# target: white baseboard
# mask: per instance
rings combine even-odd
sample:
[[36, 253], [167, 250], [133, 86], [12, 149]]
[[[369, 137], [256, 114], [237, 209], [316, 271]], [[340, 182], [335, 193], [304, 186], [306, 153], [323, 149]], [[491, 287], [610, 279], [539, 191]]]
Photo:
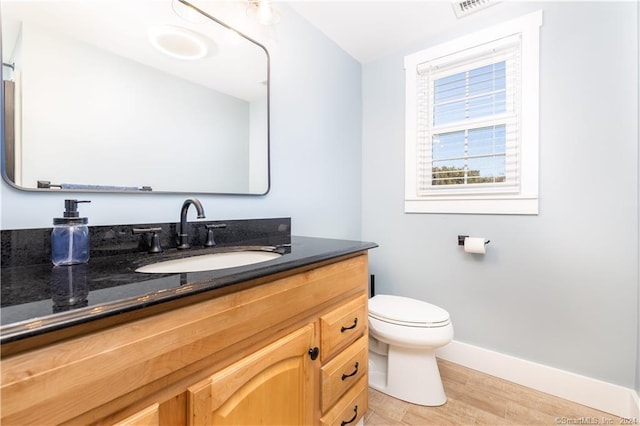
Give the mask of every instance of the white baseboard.
[[485, 349], [457, 341], [454, 341], [437, 351], [437, 356], [445, 360], [549, 394], [625, 418], [640, 420], [640, 400], [635, 390], [529, 361]]

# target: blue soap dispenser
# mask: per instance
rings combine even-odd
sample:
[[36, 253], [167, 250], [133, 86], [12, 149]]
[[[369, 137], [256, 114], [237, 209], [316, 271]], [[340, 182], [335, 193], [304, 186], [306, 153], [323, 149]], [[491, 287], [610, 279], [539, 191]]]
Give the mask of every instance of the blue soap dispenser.
[[89, 259], [89, 239], [88, 218], [84, 217], [80, 217], [77, 208], [78, 203], [88, 203], [88, 200], [83, 200], [67, 199], [65, 202], [65, 210], [62, 218], [54, 218], [53, 223], [54, 227], [51, 236], [51, 257], [53, 264], [57, 266], [64, 265], [70, 265], [86, 263]]

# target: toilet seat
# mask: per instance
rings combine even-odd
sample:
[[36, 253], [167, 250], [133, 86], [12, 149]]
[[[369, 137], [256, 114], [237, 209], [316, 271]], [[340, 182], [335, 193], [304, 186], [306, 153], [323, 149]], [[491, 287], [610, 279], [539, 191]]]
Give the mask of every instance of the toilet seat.
[[418, 300], [399, 296], [387, 295], [377, 295], [369, 299], [368, 305], [369, 311], [369, 316], [383, 322], [402, 326], [428, 328], [443, 327], [450, 324], [450, 317], [447, 311], [437, 306]]

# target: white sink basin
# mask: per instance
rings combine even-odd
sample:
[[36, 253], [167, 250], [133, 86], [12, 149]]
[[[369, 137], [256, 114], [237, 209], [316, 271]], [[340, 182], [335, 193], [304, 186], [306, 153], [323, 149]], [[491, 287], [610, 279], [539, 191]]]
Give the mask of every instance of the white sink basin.
[[177, 273], [194, 272], [215, 270], [259, 263], [279, 258], [281, 254], [274, 252], [254, 250], [249, 250], [245, 251], [237, 251], [207, 254], [160, 262], [144, 266], [136, 269], [136, 272], [149, 273]]

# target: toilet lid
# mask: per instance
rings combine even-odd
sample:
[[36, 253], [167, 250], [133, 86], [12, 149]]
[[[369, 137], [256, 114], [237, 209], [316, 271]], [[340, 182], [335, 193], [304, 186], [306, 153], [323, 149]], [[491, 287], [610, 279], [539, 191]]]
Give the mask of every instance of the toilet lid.
[[396, 324], [418, 327], [426, 327], [443, 326], [448, 324], [450, 317], [447, 311], [437, 306], [418, 300], [399, 296], [387, 295], [376, 295], [368, 301], [369, 315], [379, 320]]

